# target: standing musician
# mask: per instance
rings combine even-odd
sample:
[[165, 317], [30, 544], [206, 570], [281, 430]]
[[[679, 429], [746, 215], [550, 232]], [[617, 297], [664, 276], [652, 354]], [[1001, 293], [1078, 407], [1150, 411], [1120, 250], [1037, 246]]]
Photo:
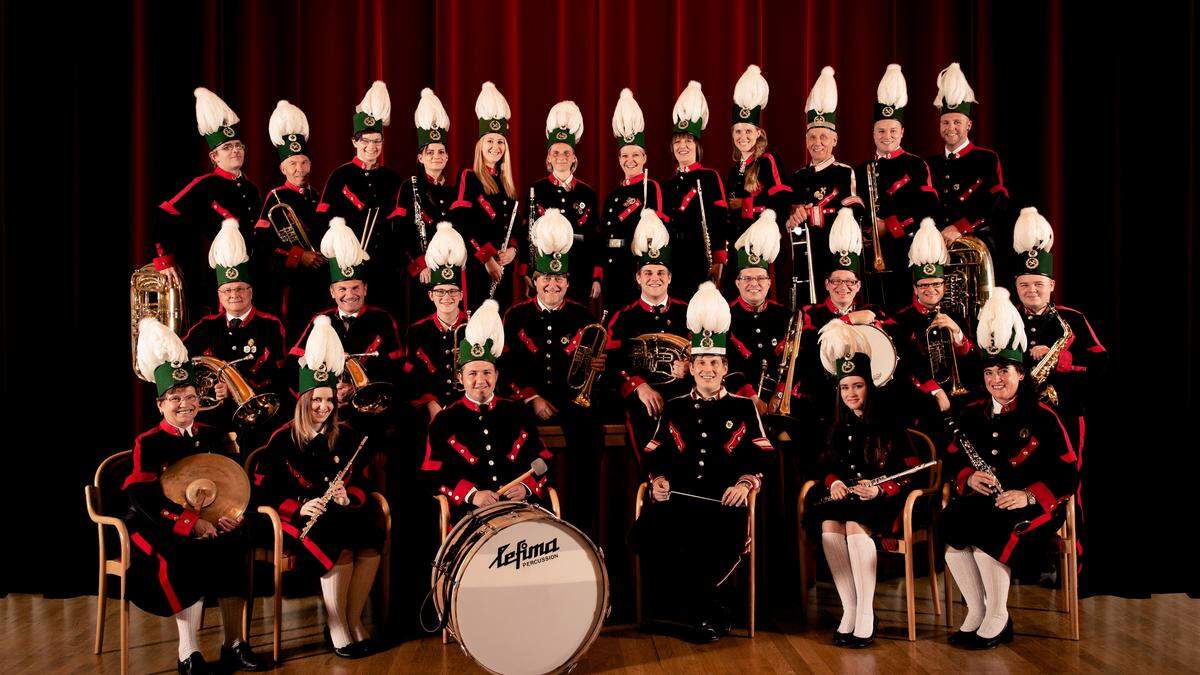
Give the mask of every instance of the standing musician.
[[770, 209], [778, 213], [786, 213], [792, 198], [792, 187], [784, 181], [781, 163], [774, 154], [767, 149], [768, 141], [761, 119], [769, 98], [769, 86], [757, 65], [750, 65], [737, 82], [734, 89], [731, 128], [734, 164], [727, 175], [729, 211], [728, 233], [740, 233], [750, 226], [765, 210]]
[[[532, 183], [533, 200], [526, 217], [531, 225], [550, 208], [559, 210], [572, 226], [574, 241], [570, 256], [571, 279], [569, 294], [572, 300], [586, 304], [600, 298], [603, 269], [600, 262], [603, 251], [601, 241], [601, 224], [597, 212], [597, 194], [593, 188], [579, 180], [575, 175], [578, 162], [576, 146], [583, 134], [583, 116], [574, 101], [561, 101], [552, 107], [546, 120], [546, 141], [547, 145], [546, 166], [549, 175]], [[532, 262], [529, 257], [536, 255], [530, 230], [530, 243], [522, 266], [527, 269]]]
[[449, 219], [449, 209], [457, 193], [447, 179], [449, 120], [440, 100], [431, 89], [426, 88], [421, 90], [421, 97], [414, 114], [418, 145], [416, 160], [418, 167], [415, 174], [400, 185], [396, 197], [396, 205], [387, 218], [402, 244], [409, 288], [407, 312], [414, 316], [422, 304], [431, 279], [432, 270], [425, 259], [425, 251], [436, 231], [438, 224]]
[[947, 565], [969, 608], [960, 630], [950, 637], [951, 644], [973, 649], [987, 649], [1013, 640], [1013, 629], [1007, 606], [1011, 576], [1027, 562], [1037, 563], [1066, 516], [1058, 505], [1074, 493], [1078, 480], [1075, 450], [1059, 417], [1050, 406], [1038, 401], [1025, 367], [1026, 337], [1020, 313], [1013, 305], [1006, 289], [997, 288], [982, 310], [976, 335], [982, 350], [984, 385], [989, 397], [967, 407], [962, 414], [959, 430], [948, 448], [947, 467], [954, 478], [951, 502], [942, 513]]
[[819, 341], [827, 371], [833, 378], [836, 391], [832, 427], [818, 462], [822, 474], [821, 489], [809, 491], [804, 526], [814, 531], [819, 529], [824, 552], [844, 611], [833, 639], [835, 645], [860, 649], [872, 644], [878, 623], [873, 611], [877, 563], [876, 538], [899, 535], [904, 494], [911, 477], [901, 477], [870, 485], [875, 479], [894, 475], [920, 464], [905, 429], [904, 420], [879, 397], [872, 373], [870, 345], [854, 327], [835, 320], [820, 329]]
[[[825, 66], [813, 86], [806, 103], [807, 130], [805, 136], [805, 144], [811, 163], [793, 173], [788, 181], [793, 189], [793, 202], [785, 229], [791, 233], [800, 225], [807, 225], [810, 239], [807, 253], [812, 259], [814, 283], [827, 278], [831, 265], [828, 250], [828, 236], [829, 228], [841, 207], [855, 208], [855, 216], [861, 222], [863, 214], [863, 205], [854, 171], [850, 166], [836, 160], [833, 153], [838, 141], [836, 121], [837, 87], [832, 67]], [[789, 255], [792, 279], [807, 279], [806, 261], [795, 255]]]
[[[656, 364], [633, 361], [635, 340], [641, 336], [666, 333], [675, 336], [680, 345], [686, 340], [686, 303], [668, 295], [672, 280], [672, 252], [671, 235], [653, 210], [644, 209], [633, 235], [631, 249], [637, 265], [637, 282], [642, 292], [638, 300], [618, 311], [609, 321], [606, 349], [609, 353], [618, 379], [618, 393], [624, 403], [626, 422], [632, 448], [641, 449], [650, 437], [663, 410], [664, 401], [686, 391], [687, 384], [683, 382], [687, 372], [686, 354], [680, 346], [667, 367], [654, 371], [649, 370]], [[659, 340], [645, 346], [646, 350], [666, 349], [665, 340]]]
[[335, 655], [344, 658], [359, 658], [373, 652], [370, 635], [362, 624], [362, 616], [379, 564], [385, 533], [364, 507], [368, 497], [362, 486], [371, 464], [363, 436], [339, 421], [335, 384], [344, 367], [345, 353], [327, 315], [316, 318], [300, 361], [298, 387], [299, 396], [292, 420], [274, 432], [253, 471], [253, 503], [275, 507], [281, 517], [285, 548], [296, 558], [301, 570], [319, 576], [327, 623], [326, 639]]
[[997, 233], [992, 226], [1004, 223], [1007, 213], [1009, 195], [1003, 181], [1003, 173], [998, 154], [992, 150], [975, 145], [969, 138], [978, 109], [978, 102], [959, 65], [956, 61], [938, 74], [938, 94], [933, 104], [940, 110], [940, 134], [944, 144], [944, 151], [927, 159], [935, 188], [939, 196], [942, 233], [948, 245], [964, 235], [975, 236], [987, 244], [995, 257], [996, 248], [994, 240]]
[[768, 399], [773, 387], [791, 314], [783, 305], [769, 299], [771, 280], [768, 270], [779, 254], [781, 237], [774, 210], [767, 209], [741, 235], [734, 244], [738, 271], [735, 281], [739, 297], [730, 303], [731, 320], [727, 355], [731, 371], [726, 381], [727, 388], [753, 401], [760, 414], [766, 413], [766, 405], [760, 396], [766, 390]]
[[495, 395], [499, 372], [495, 364], [503, 352], [505, 335], [496, 300], [485, 300], [467, 323], [458, 349], [459, 379], [464, 389], [463, 396], [438, 413], [430, 427], [422, 470], [432, 473], [436, 494], [445, 495], [458, 515], [465, 509], [488, 506], [502, 499], [517, 500], [542, 497], [549, 476], [529, 475], [503, 492], [498, 491], [528, 471], [533, 460], [540, 459], [548, 463], [553, 457], [539, 437], [537, 423], [526, 405]]
[[326, 228], [325, 218], [319, 218], [317, 212], [319, 195], [310, 183], [311, 162], [308, 152], [309, 123], [303, 111], [285, 100], [280, 100], [272, 114], [269, 123], [269, 135], [280, 159], [279, 168], [285, 179], [283, 184], [268, 193], [254, 231], [255, 248], [274, 262], [266, 266], [274, 277], [281, 315], [290, 333], [297, 334], [312, 316], [324, 306], [327, 282], [325, 267], [327, 261], [317, 248]]
[[[873, 120], [874, 158], [856, 168], [856, 181], [861, 191], [867, 192], [869, 168], [875, 169], [877, 233], [888, 274], [875, 275], [871, 266], [865, 268], [869, 276], [883, 276], [867, 293], [872, 301], [885, 306], [902, 306], [908, 297], [909, 285], [901, 272], [907, 261], [907, 250], [921, 220], [937, 215], [938, 199], [928, 166], [923, 159], [901, 148], [904, 131], [903, 122], [908, 99], [906, 83], [899, 64], [890, 64], [878, 86]], [[873, 242], [868, 212], [866, 236]], [[886, 297], [882, 300], [873, 296], [880, 291]], [[870, 258], [872, 266], [876, 252], [872, 251]], [[864, 194], [862, 199], [869, 202], [868, 196]]]
[[[255, 307], [250, 265], [246, 244], [235, 220], [227, 219], [214, 239], [209, 252], [209, 261], [216, 273], [219, 313], [206, 316], [191, 326], [183, 340], [190, 354], [209, 356], [230, 364], [257, 395], [267, 392], [283, 393], [277, 386], [276, 377], [284, 362], [286, 337], [283, 323], [276, 317]], [[222, 379], [218, 379], [214, 394], [225, 403], [219, 411], [208, 417], [207, 421], [223, 433], [234, 429], [233, 412], [228, 387]], [[237, 429], [243, 435], [242, 444], [249, 448], [256, 447], [267, 437], [258, 435], [254, 429]]]
[[658, 614], [681, 618], [690, 626], [689, 637], [696, 642], [713, 642], [727, 634], [732, 618], [722, 599], [722, 587], [741, 562], [750, 538], [746, 508], [751, 490], [761, 487], [764, 470], [773, 465], [773, 451], [752, 401], [727, 392], [722, 383], [728, 367], [725, 355], [730, 313], [728, 304], [710, 281], [703, 284], [687, 306], [687, 323], [690, 331], [693, 389], [668, 401], [652, 439], [645, 445], [643, 469], [651, 484], [650, 499], [630, 532], [630, 541], [643, 559], [647, 582], [644, 586], [656, 602], [652, 606]]
[[164, 617], [174, 617], [179, 636], [178, 669], [180, 673], [210, 673], [199, 647], [198, 632], [202, 621], [204, 596], [215, 595], [219, 598], [224, 638], [221, 650], [221, 664], [231, 670], [263, 670], [268, 666], [240, 637], [247, 585], [247, 557], [251, 544], [239, 519], [223, 517], [214, 523], [200, 517], [199, 512], [177, 504], [165, 496], [160, 478], [170, 465], [190, 455], [210, 452], [224, 454], [219, 434], [210, 427], [194, 421], [199, 405], [193, 367], [182, 340], [154, 318], [143, 318], [139, 325], [137, 356], [139, 375], [156, 385], [158, 408], [163, 420], [152, 429], [138, 436], [133, 445], [131, 470], [122, 487], [131, 507], [124, 519], [130, 533], [130, 567], [126, 576], [128, 598], [144, 611]]
[[628, 88], [622, 90], [613, 114], [612, 127], [619, 147], [618, 160], [623, 176], [621, 183], [607, 195], [604, 202], [602, 244], [604, 251], [601, 257], [602, 276], [606, 281], [604, 291], [605, 307], [614, 312], [635, 300], [637, 287], [633, 282], [636, 273], [629, 249], [634, 229], [639, 222], [642, 209], [655, 210], [662, 221], [668, 220], [662, 209], [662, 191], [658, 182], [648, 177], [646, 166], [647, 160], [643, 112]]
[[410, 325], [405, 337], [406, 353], [405, 371], [409, 376], [410, 402], [414, 408], [426, 410], [428, 423], [445, 407], [462, 395], [456, 388], [455, 354], [458, 346], [455, 341], [458, 329], [468, 318], [462, 307], [463, 266], [467, 263], [466, 245], [461, 235], [449, 222], [440, 222], [422, 259], [430, 271], [427, 295], [434, 308], [434, 312]]
[[195, 90], [198, 132], [206, 141], [213, 170], [195, 178], [172, 198], [160, 204], [152, 222], [153, 262], [155, 269], [167, 277], [187, 284], [188, 312], [193, 317], [213, 313], [214, 290], [204, 256], [223, 221], [232, 217], [242, 225], [244, 235], [250, 234], [248, 224], [255, 222], [261, 204], [259, 190], [242, 172], [245, 161], [245, 148], [237, 128], [239, 118], [221, 98], [202, 86]]
[[511, 229], [512, 218], [518, 207], [512, 165], [507, 139], [511, 111], [506, 100], [492, 82], [484, 82], [475, 104], [479, 136], [475, 146], [472, 168], [464, 169], [459, 177], [457, 198], [450, 206], [450, 215], [455, 226], [464, 236], [474, 260], [468, 262], [465, 272], [465, 306], [469, 309], [478, 308], [482, 302], [492, 296], [488, 291], [495, 285], [495, 298], [503, 308], [511, 304], [517, 285], [510, 277], [508, 284], [503, 283], [507, 268], [518, 255], [518, 240]]
[[717, 172], [700, 164], [703, 154], [700, 138], [709, 118], [708, 106], [699, 82], [691, 81], [678, 98], [673, 110], [674, 128], [670, 145], [678, 168], [664, 185], [663, 207], [670, 229], [678, 277], [675, 281], [675, 289], [686, 296], [692, 294], [704, 280], [709, 279], [719, 282], [723, 266], [727, 262], [728, 228], [728, 209], [723, 181]]
[[1094, 391], [1108, 363], [1108, 354], [1082, 311], [1051, 302], [1054, 286], [1052, 249], [1054, 236], [1051, 226], [1032, 206], [1022, 209], [1015, 224], [1013, 238], [1016, 254], [1012, 269], [1016, 270], [1015, 287], [1021, 306], [1021, 315], [1029, 342], [1030, 374], [1044, 373], [1042, 382], [1036, 382], [1040, 397], [1053, 405], [1066, 425], [1081, 463], [1086, 435], [1085, 414], [1090, 392]]
[[[573, 388], [568, 380], [579, 348], [591, 357], [579, 366], [580, 383], [589, 371], [602, 372], [605, 366], [604, 337], [595, 319], [584, 305], [570, 299], [570, 267], [576, 264], [570, 253], [576, 244], [573, 225], [559, 209], [549, 208], [533, 224], [533, 242], [535, 253], [533, 280], [537, 296], [512, 306], [504, 316], [507, 348], [502, 359], [513, 399], [528, 404], [540, 424], [561, 424], [567, 449], [556, 457], [556, 483], [561, 487], [566, 506], [565, 517], [596, 539], [595, 516], [601, 505], [598, 493], [603, 434], [599, 418], [590, 408], [590, 397], [581, 402], [582, 390]], [[585, 335], [587, 326], [593, 326], [592, 331]]]
[[356, 153], [352, 160], [334, 169], [327, 180], [317, 211], [327, 218], [342, 217], [371, 257], [371, 277], [376, 282], [378, 300], [389, 312], [395, 312], [402, 300], [399, 294], [400, 277], [398, 269], [402, 259], [399, 249], [403, 245], [395, 239], [387, 218], [394, 208], [401, 180], [396, 172], [380, 164], [384, 141], [383, 129], [390, 123], [391, 103], [386, 84], [376, 80], [355, 109], [352, 140]]

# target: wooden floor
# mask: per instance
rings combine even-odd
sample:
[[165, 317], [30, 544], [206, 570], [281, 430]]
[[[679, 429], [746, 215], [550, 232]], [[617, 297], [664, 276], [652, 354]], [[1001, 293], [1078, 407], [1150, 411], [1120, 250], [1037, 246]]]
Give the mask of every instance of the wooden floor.
[[[964, 652], [947, 645], [944, 623], [935, 624], [928, 599], [919, 601], [919, 640], [913, 644], [903, 639], [903, 592], [895, 581], [881, 584], [876, 602], [882, 636], [871, 649], [855, 651], [833, 647], [829, 641], [840, 608], [832, 587], [822, 583], [809, 609], [807, 627], [797, 620], [783, 620], [761, 628], [754, 639], [732, 636], [712, 645], [696, 646], [673, 638], [646, 634], [627, 626], [608, 626], [575, 672], [746, 674], [750, 672], [973, 672], [1038, 673], [1049, 672], [1200, 672], [1200, 603], [1181, 595], [1156, 596], [1150, 601], [1100, 597], [1081, 600], [1083, 640], [1075, 642], [1057, 637], [1066, 633], [1066, 615], [1054, 612], [1056, 593], [1035, 587], [1015, 587], [1010, 603], [1018, 636], [1013, 644], [985, 653]], [[118, 672], [116, 605], [111, 603], [104, 654], [92, 655], [95, 597], [53, 600], [21, 595], [0, 599], [0, 670], [6, 675], [17, 673]], [[301, 673], [461, 673], [475, 670], [456, 644], [442, 645], [437, 637], [411, 641], [364, 660], [344, 661], [325, 651], [321, 643], [322, 613], [315, 597], [285, 602], [284, 664], [274, 672]], [[131, 673], [170, 673], [175, 671], [176, 637], [174, 622], [131, 610]], [[214, 659], [220, 644], [219, 611], [209, 608], [201, 641], [205, 654]], [[258, 614], [252, 629], [252, 641], [260, 653], [269, 654], [269, 623]]]

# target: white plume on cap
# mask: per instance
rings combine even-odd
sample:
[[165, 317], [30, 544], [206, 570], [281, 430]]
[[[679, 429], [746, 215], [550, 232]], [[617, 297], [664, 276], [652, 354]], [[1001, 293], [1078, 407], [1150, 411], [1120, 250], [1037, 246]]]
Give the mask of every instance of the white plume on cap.
[[709, 118], [709, 109], [700, 83], [694, 80], [689, 82], [686, 88], [679, 96], [673, 108], [673, 119], [675, 123], [685, 120], [692, 122], [700, 120], [702, 130], [706, 128]]
[[490, 338], [493, 342], [490, 350], [493, 356], [498, 357], [502, 354], [504, 345], [504, 331], [497, 301], [489, 299], [484, 301], [477, 311], [472, 315], [466, 325], [464, 332], [464, 340], [473, 345], [483, 345]]
[[686, 323], [689, 330], [694, 333], [699, 333], [706, 330], [716, 333], [723, 333], [728, 331], [731, 323], [731, 313], [729, 305], [715, 285], [709, 280], [700, 285], [698, 289], [689, 302], [687, 308]]
[[944, 239], [931, 218], [923, 218], [910, 246], [908, 256], [910, 266], [917, 266], [931, 263], [945, 265], [948, 261], [948, 254]]
[[385, 82], [376, 80], [372, 85], [354, 111], [365, 113], [378, 120], [385, 126], [390, 125], [391, 101]]
[[138, 373], [143, 380], [154, 383], [154, 370], [164, 363], [182, 364], [189, 360], [187, 349], [181, 339], [166, 326], [153, 317], [145, 317], [140, 320], [138, 327], [137, 361]]
[[1026, 253], [1036, 248], [1047, 252], [1051, 250], [1054, 240], [1054, 232], [1047, 220], [1037, 211], [1036, 207], [1026, 207], [1021, 210], [1014, 226], [1013, 239], [1013, 248], [1016, 253]]
[[644, 131], [645, 125], [644, 116], [640, 107], [629, 88], [623, 88], [620, 93], [619, 99], [614, 109], [612, 120], [612, 127], [614, 135], [619, 139], [633, 136]]
[[818, 337], [822, 363], [831, 374], [837, 374], [831, 370], [837, 359], [851, 358], [856, 352], [871, 356], [871, 345], [863, 333], [839, 319], [834, 319], [820, 329]]
[[284, 135], [296, 134], [308, 137], [310, 129], [306, 115], [301, 109], [285, 100], [280, 100], [270, 118], [268, 128], [269, 136], [273, 146], [281, 146], [285, 144]]
[[1019, 312], [1012, 302], [1008, 289], [997, 286], [988, 300], [980, 311], [977, 332], [977, 341], [984, 350], [1005, 348], [1012, 342], [1015, 349], [1025, 352], [1028, 347], [1024, 324]]
[[669, 244], [670, 236], [668, 231], [657, 214], [651, 209], [643, 209], [638, 223], [632, 236], [631, 249], [634, 254], [638, 256], [644, 255], [647, 251], [660, 249]]
[[450, 127], [450, 120], [439, 97], [429, 88], [422, 88], [420, 98], [414, 114], [414, 123], [417, 128], [426, 129], [436, 128], [447, 132]]
[[329, 315], [321, 314], [315, 318], [304, 348], [304, 354], [297, 359], [300, 365], [314, 371], [326, 371], [338, 376], [342, 373], [346, 358], [344, 348], [338, 335], [332, 326]]
[[855, 218], [851, 209], [843, 207], [839, 211], [830, 229], [829, 238], [829, 246], [830, 252], [835, 254], [844, 253], [862, 254], [862, 230]]
[[205, 135], [211, 134], [223, 126], [231, 126], [239, 122], [239, 118], [219, 96], [204, 87], [199, 87], [194, 90], [196, 101], [196, 109], [197, 127], [200, 134]]
[[511, 115], [511, 110], [507, 101], [492, 82], [488, 81], [483, 84], [479, 95], [476, 100], [474, 109], [477, 119], [509, 119]]
[[882, 105], [887, 105], [896, 108], [902, 108], [906, 106], [908, 101], [907, 84], [900, 65], [892, 63], [888, 65], [886, 70], [877, 87], [877, 102]]
[[239, 229], [238, 220], [231, 218], [226, 218], [222, 223], [221, 228], [213, 240], [208, 255], [208, 264], [214, 269], [219, 265], [223, 267], [233, 267], [248, 262], [249, 258], [245, 241]]
[[744, 249], [749, 253], [756, 254], [768, 263], [774, 262], [780, 250], [781, 234], [777, 223], [775, 211], [767, 208], [741, 235], [735, 242], [735, 249]]
[[570, 222], [559, 209], [550, 208], [535, 221], [531, 233], [531, 238], [535, 246], [542, 255], [550, 255], [554, 253], [565, 254], [570, 250], [574, 242], [574, 232]]
[[805, 110], [812, 110], [821, 114], [835, 112], [838, 104], [838, 92], [833, 67], [825, 66], [811, 89], [805, 105]]
[[328, 228], [322, 239], [320, 247], [322, 255], [330, 259], [336, 259], [339, 266], [344, 267], [358, 265], [371, 258], [362, 248], [356, 235], [346, 224], [344, 218], [338, 217], [332, 217], [329, 222]]
[[457, 267], [461, 267], [466, 263], [467, 253], [464, 239], [451, 223], [443, 221], [438, 223], [437, 230], [429, 240], [425, 254], [425, 261], [429, 267], [439, 269], [448, 265]]
[[959, 62], [954, 62], [941, 71], [937, 77], [938, 92], [934, 102], [935, 107], [941, 108], [944, 100], [948, 106], [957, 106], [965, 101], [973, 103], [977, 102], [974, 93], [960, 67]]
[[735, 104], [744, 108], [766, 107], [769, 96], [769, 86], [757, 65], [750, 65], [736, 83], [733, 95], [733, 99]]
[[575, 102], [567, 100], [556, 103], [550, 110], [546, 122], [545, 130], [547, 139], [554, 130], [565, 129], [572, 133], [577, 141], [581, 139], [584, 127], [583, 116]]

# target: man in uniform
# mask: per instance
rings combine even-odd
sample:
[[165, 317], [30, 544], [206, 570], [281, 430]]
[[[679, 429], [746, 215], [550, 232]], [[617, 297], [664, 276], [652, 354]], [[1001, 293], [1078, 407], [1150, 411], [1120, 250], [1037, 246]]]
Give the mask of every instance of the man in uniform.
[[728, 388], [739, 395], [753, 400], [760, 414], [766, 413], [766, 403], [760, 399], [760, 391], [765, 391], [768, 399], [774, 386], [781, 353], [784, 348], [784, 339], [792, 313], [768, 297], [772, 285], [768, 269], [778, 256], [781, 238], [774, 210], [767, 210], [735, 241], [738, 271], [735, 281], [740, 296], [730, 303], [731, 317], [728, 356], [731, 371], [726, 383]]
[[237, 130], [238, 117], [216, 94], [202, 87], [195, 90], [198, 129], [208, 147], [213, 170], [195, 178], [172, 198], [159, 204], [152, 222], [153, 262], [155, 269], [164, 275], [187, 284], [188, 311], [192, 317], [213, 313], [215, 292], [204, 256], [223, 221], [230, 218], [235, 219], [243, 229], [243, 235], [249, 235], [250, 224], [256, 221], [261, 203], [258, 189], [242, 172], [245, 160], [245, 147]]
[[727, 392], [722, 383], [728, 367], [725, 356], [730, 316], [729, 306], [711, 282], [705, 282], [688, 305], [688, 327], [690, 331], [693, 387], [690, 392], [669, 400], [652, 439], [643, 448], [643, 472], [650, 482], [650, 498], [629, 536], [644, 565], [647, 592], [653, 614], [683, 619], [690, 628], [689, 637], [696, 642], [713, 642], [727, 633], [732, 620], [721, 593], [748, 548], [747, 507], [751, 491], [761, 487], [764, 470], [773, 464], [773, 451], [752, 401]]
[[455, 356], [458, 346], [455, 342], [458, 329], [468, 319], [462, 307], [463, 266], [467, 263], [465, 241], [449, 222], [440, 222], [422, 259], [430, 271], [427, 295], [434, 308], [433, 313], [415, 322], [409, 327], [405, 338], [406, 352], [405, 372], [409, 375], [410, 402], [414, 408], [426, 410], [428, 423], [445, 407], [461, 396], [461, 391], [456, 388], [456, 371]]

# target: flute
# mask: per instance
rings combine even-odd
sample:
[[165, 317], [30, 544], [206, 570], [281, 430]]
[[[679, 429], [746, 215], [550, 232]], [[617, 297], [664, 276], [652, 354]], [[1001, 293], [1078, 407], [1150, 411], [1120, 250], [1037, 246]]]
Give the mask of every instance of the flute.
[[336, 476], [334, 480], [330, 482], [329, 486], [325, 493], [319, 500], [322, 507], [322, 510], [310, 516], [307, 523], [300, 533], [298, 539], [304, 540], [322, 513], [330, 500], [336, 487], [342, 485], [345, 477], [351, 468], [355, 460], [367, 442], [368, 437], [364, 436], [357, 448], [346, 464]]
[[[930, 461], [894, 474], [879, 477], [870, 481], [865, 485], [868, 487], [874, 487], [889, 481], [893, 480], [918, 472], [936, 465], [937, 461]], [[835, 500], [831, 495], [823, 498], [816, 503], [816, 505], [821, 505]]]

